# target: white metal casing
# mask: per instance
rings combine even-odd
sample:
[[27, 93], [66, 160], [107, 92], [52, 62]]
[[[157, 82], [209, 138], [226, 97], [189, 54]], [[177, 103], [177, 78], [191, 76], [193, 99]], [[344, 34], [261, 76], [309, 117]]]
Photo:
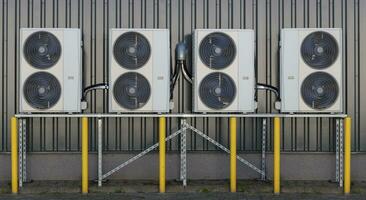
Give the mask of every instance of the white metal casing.
[[[287, 29], [282, 29], [281, 34], [281, 56], [280, 60], [281, 66], [280, 70], [281, 82], [281, 112], [292, 113], [343, 113], [343, 64], [342, 58], [343, 54], [342, 45], [342, 30], [339, 28], [289, 28]], [[304, 79], [310, 74], [318, 71], [327, 73], [334, 77], [338, 84], [339, 92], [338, 98], [329, 108], [320, 110], [312, 108], [305, 104], [301, 96], [301, 85]], [[301, 55], [301, 45], [304, 39], [311, 33], [312, 33], [317, 31], [323, 31], [332, 35], [337, 42], [339, 51], [338, 56], [334, 63], [330, 66], [324, 69], [315, 69], [305, 63]]]
[[[247, 29], [196, 29], [194, 33], [193, 44], [193, 112], [212, 113], [250, 113], [255, 111], [256, 107], [255, 96], [254, 98], [255, 90], [254, 55], [255, 57], [254, 46], [254, 31]], [[202, 102], [199, 96], [199, 87], [200, 83], [205, 76], [214, 72], [221, 72], [230, 76], [236, 85], [236, 95], [232, 103], [226, 108], [216, 110], [208, 107]], [[199, 54], [199, 47], [202, 39], [209, 34], [216, 32], [221, 32], [231, 37], [235, 44], [236, 48], [236, 56], [233, 62], [226, 68], [217, 70], [207, 67], [201, 60]]]
[[[72, 113], [81, 111], [80, 105], [82, 92], [82, 52], [81, 33], [80, 29], [70, 28], [20, 28], [20, 67], [19, 78], [20, 82], [19, 87], [19, 94], [20, 98], [19, 103], [19, 112], [24, 113]], [[48, 72], [55, 76], [58, 80], [61, 86], [61, 96], [56, 104], [48, 109], [37, 109], [32, 107], [26, 100], [23, 95], [23, 85], [27, 78], [32, 74], [41, 71]], [[23, 47], [25, 42], [30, 35], [39, 31], [44, 31], [49, 32], [55, 36], [59, 41], [61, 45], [61, 55], [56, 64], [47, 69], [38, 69], [29, 64], [25, 58], [23, 52]]]
[[[170, 38], [168, 29], [110, 29], [109, 34], [109, 101], [109, 112], [126, 113], [165, 113], [169, 112], [170, 86]], [[118, 64], [113, 55], [113, 47], [115, 42], [119, 36], [127, 32], [132, 32], [130, 31], [142, 34], [148, 41], [150, 43], [151, 53], [150, 57], [146, 64], [139, 68], [134, 70], [124, 68]], [[144, 76], [149, 82], [151, 90], [150, 98], [143, 107], [136, 109], [130, 109], [120, 106], [116, 101], [113, 94], [113, 90], [114, 82], [123, 74], [129, 72], [136, 72]]]

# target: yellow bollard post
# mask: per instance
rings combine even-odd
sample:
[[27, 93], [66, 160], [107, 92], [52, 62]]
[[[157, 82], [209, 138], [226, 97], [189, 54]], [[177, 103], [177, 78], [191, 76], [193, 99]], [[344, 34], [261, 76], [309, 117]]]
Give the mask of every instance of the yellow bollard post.
[[83, 194], [87, 194], [88, 192], [88, 118], [86, 117], [82, 117], [82, 192]]
[[11, 120], [11, 157], [12, 175], [12, 192], [13, 194], [17, 194], [18, 192], [18, 138], [17, 121], [16, 117], [12, 117]]
[[159, 192], [161, 193], [165, 193], [166, 183], [166, 145], [165, 141], [166, 135], [166, 118], [164, 117], [160, 117], [159, 120]]
[[275, 194], [279, 194], [280, 192], [280, 119], [279, 117], [275, 117], [274, 120], [274, 145], [274, 163], [273, 182], [274, 192]]
[[237, 153], [237, 143], [236, 139], [237, 131], [237, 118], [235, 117], [230, 117], [230, 191], [232, 192], [236, 192], [237, 180], [236, 174], [237, 170], [237, 159], [236, 161]]
[[350, 117], [346, 117], [344, 121], [344, 165], [344, 194], [348, 194], [350, 193], [351, 181], [351, 119]]

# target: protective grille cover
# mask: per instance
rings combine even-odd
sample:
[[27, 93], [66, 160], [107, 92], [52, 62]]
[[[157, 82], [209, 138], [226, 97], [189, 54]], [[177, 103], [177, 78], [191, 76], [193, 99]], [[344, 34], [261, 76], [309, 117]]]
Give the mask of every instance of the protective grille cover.
[[332, 35], [326, 32], [322, 31], [317, 31], [309, 34], [303, 41], [301, 47], [301, 54], [304, 61], [306, 63], [310, 66], [316, 69], [324, 69], [330, 66], [334, 63], [337, 58], [339, 53], [338, 46], [337, 42]]
[[236, 95], [236, 88], [235, 83], [228, 75], [219, 72], [215, 72], [208, 75], [200, 82], [199, 91], [199, 95], [203, 103], [207, 106], [213, 109], [222, 109], [228, 107], [233, 101]]
[[329, 74], [324, 72], [314, 72], [305, 78], [301, 86], [301, 95], [304, 101], [309, 107], [320, 110], [326, 109], [333, 105], [338, 97], [339, 93], [339, 89], [337, 81]]
[[25, 57], [29, 64], [38, 69], [46, 69], [56, 64], [59, 59], [61, 55], [61, 45], [59, 41], [52, 33], [44, 31], [39, 31], [30, 35], [27, 39], [24, 45], [23, 49], [23, 53]]
[[146, 64], [151, 54], [151, 50], [149, 42], [143, 35], [137, 32], [127, 32], [118, 37], [114, 44], [113, 53], [114, 57], [121, 67], [129, 69], [137, 69], [141, 67]]
[[122, 74], [116, 81], [113, 87], [113, 91], [114, 97], [119, 105], [123, 106], [124, 108], [131, 109], [137, 109], [143, 107], [146, 103], [151, 95], [151, 90], [150, 85], [148, 81], [145, 77], [138, 73], [134, 72], [127, 72], [129, 73]]
[[31, 106], [36, 109], [48, 109], [55, 105], [59, 101], [61, 94], [61, 86], [59, 82], [56, 77], [51, 74], [47, 72], [36, 72], [27, 78], [24, 84], [23, 91], [24, 97]]
[[209, 33], [200, 43], [199, 51], [200, 57], [203, 63], [208, 67], [215, 69], [222, 69], [229, 66], [235, 58], [236, 54], [236, 47], [234, 42], [231, 37], [224, 33], [220, 32]]

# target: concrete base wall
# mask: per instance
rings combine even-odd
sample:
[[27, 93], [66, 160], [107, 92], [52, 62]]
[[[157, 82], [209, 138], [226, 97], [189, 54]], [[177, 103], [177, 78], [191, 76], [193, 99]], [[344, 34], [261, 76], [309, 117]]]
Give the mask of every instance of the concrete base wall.
[[[332, 153], [281, 153], [281, 180], [335, 180], [335, 155]], [[27, 157], [27, 177], [33, 180], [81, 180], [81, 153], [29, 153]], [[215, 152], [192, 152], [187, 154], [187, 171], [188, 179], [229, 179], [229, 157], [227, 154]], [[136, 161], [109, 177], [111, 179], [123, 179], [158, 180], [158, 153], [151, 153]], [[366, 170], [363, 169], [366, 165], [366, 154], [360, 153], [352, 154], [352, 180], [366, 180]], [[103, 155], [103, 174], [135, 155], [130, 153], [107, 153]], [[179, 153], [167, 153], [167, 180], [179, 179], [180, 166], [179, 159]], [[10, 180], [11, 174], [11, 169], [10, 154], [2, 153], [0, 156], [1, 169], [0, 167], [0, 180]], [[261, 176], [238, 161], [238, 179], [255, 179]], [[89, 173], [90, 179], [97, 179], [97, 154], [91, 153], [89, 157]], [[256, 165], [260, 167], [260, 154], [239, 154], [244, 158]], [[273, 159], [272, 154], [267, 154], [267, 175], [271, 179], [273, 170], [272, 165]]]

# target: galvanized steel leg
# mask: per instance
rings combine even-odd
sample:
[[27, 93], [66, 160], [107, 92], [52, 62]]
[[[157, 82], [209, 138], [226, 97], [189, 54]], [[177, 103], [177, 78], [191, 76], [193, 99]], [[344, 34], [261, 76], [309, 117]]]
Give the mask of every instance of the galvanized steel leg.
[[339, 155], [339, 164], [340, 162], [339, 169], [339, 186], [342, 187], [343, 187], [343, 121], [345, 120], [341, 119], [340, 121], [339, 138], [339, 147], [340, 145], [339, 152], [340, 150]]
[[26, 169], [27, 169], [26, 160], [26, 154], [27, 146], [26, 142], [27, 134], [26, 125], [26, 121], [27, 119], [26, 118], [22, 120], [23, 122], [23, 182], [26, 182], [27, 178], [27, 174]]
[[267, 126], [267, 122], [266, 118], [262, 118], [262, 156], [261, 165], [261, 169], [263, 173], [261, 175], [261, 180], [265, 180], [266, 178], [266, 147], [266, 138]]
[[23, 185], [23, 125], [22, 120], [20, 117], [18, 121], [19, 129], [19, 139], [18, 144], [19, 152], [18, 157], [19, 155], [18, 163], [19, 161], [19, 167], [18, 171], [19, 175], [18, 179], [20, 189]]
[[[180, 178], [183, 183], [184, 188], [186, 186], [187, 186], [186, 166], [186, 129], [184, 129], [181, 134], [181, 152], [180, 156], [181, 160], [180, 165], [181, 163], [180, 170]], [[184, 128], [186, 125], [186, 119], [184, 118], [182, 119], [181, 120], [181, 128]]]
[[339, 119], [336, 119], [336, 146], [335, 144], [336, 150], [336, 182], [339, 182], [339, 126], [340, 122], [339, 124]]
[[102, 120], [100, 117], [98, 120], [98, 186], [101, 187], [102, 185], [102, 175], [103, 177], [102, 170], [102, 139]]

